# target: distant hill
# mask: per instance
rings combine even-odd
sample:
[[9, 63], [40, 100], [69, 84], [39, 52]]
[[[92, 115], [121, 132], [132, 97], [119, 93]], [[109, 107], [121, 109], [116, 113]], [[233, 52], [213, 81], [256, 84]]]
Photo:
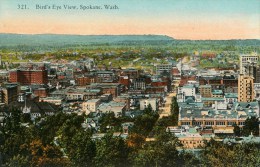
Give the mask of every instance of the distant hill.
[[107, 43], [109, 44], [126, 43], [141, 42], [164, 41], [171, 41], [174, 39], [168, 36], [158, 35], [64, 35], [46, 34], [36, 35], [14, 34], [0, 34], [0, 46], [7, 46], [25, 45], [29, 46], [42, 45], [80, 45], [101, 44]]
[[148, 48], [163, 49], [161, 48], [173, 49], [177, 52], [192, 52], [196, 50], [231, 51], [248, 52], [255, 51], [260, 52], [260, 39], [230, 40], [177, 40], [171, 37], [164, 35], [68, 35], [46, 34], [31, 35], [19, 34], [0, 34], [0, 50], [8, 50], [30, 52], [39, 52], [52, 51], [72, 49], [78, 49], [115, 48], [125, 47], [138, 48]]

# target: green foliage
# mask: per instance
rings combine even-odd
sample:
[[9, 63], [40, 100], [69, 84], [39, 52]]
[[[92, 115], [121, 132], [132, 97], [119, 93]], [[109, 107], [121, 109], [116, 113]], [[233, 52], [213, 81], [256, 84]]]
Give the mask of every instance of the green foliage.
[[233, 127], [234, 127], [233, 131], [235, 135], [236, 136], [240, 136], [241, 135], [241, 131], [240, 127], [236, 124], [234, 124]]
[[201, 160], [192, 153], [187, 151], [182, 151], [179, 155], [181, 162], [182, 162], [182, 166], [187, 167], [200, 167], [201, 165]]
[[176, 146], [178, 142], [176, 138], [172, 135], [169, 133], [164, 132], [166, 131], [162, 131], [162, 133], [156, 137], [154, 142], [146, 143], [143, 148], [139, 150], [134, 160], [134, 166], [146, 166], [148, 167], [152, 166], [165, 167], [180, 166], [184, 163], [182, 159], [180, 158], [179, 153], [176, 148]]
[[129, 150], [126, 143], [122, 138], [118, 137], [113, 137], [112, 134], [106, 134], [102, 139], [97, 141], [96, 144], [96, 150], [95, 165], [98, 166], [117, 167], [128, 166], [128, 162], [127, 160], [129, 152]]
[[[207, 143], [198, 157], [191, 153], [184, 151], [180, 152], [176, 149], [181, 146], [177, 138], [170, 133], [166, 132], [165, 127], [169, 125], [172, 117], [166, 117], [158, 120], [159, 115], [148, 107], [142, 116], [132, 119], [121, 117], [115, 118], [113, 114], [107, 114], [103, 117], [101, 122], [107, 125], [114, 125], [115, 123], [119, 126], [126, 121], [134, 121], [135, 124], [131, 132], [126, 140], [120, 137], [116, 137], [112, 133], [108, 133], [101, 139], [93, 139], [91, 131], [83, 129], [80, 124], [84, 121], [84, 116], [79, 116], [75, 114], [67, 115], [63, 113], [59, 113], [53, 116], [47, 117], [34, 124], [28, 120], [29, 118], [25, 116], [18, 110], [12, 109], [5, 118], [5, 122], [4, 126], [0, 126], [0, 147], [1, 159], [2, 165], [19, 167], [28, 166], [45, 166], [54, 167], [73, 166], [77, 167], [86, 166], [106, 166], [110, 167], [133, 166], [159, 166], [163, 167], [180, 166], [218, 166], [222, 167], [241, 166], [260, 166], [260, 144], [244, 144], [226, 145], [221, 142], [217, 142], [213, 140]], [[244, 131], [249, 127], [255, 127], [257, 120], [252, 117], [246, 121], [246, 125]], [[152, 141], [145, 141], [146, 137], [154, 131]], [[22, 126], [22, 123], [28, 123], [29, 127]], [[173, 98], [173, 109], [176, 104]]]
[[[75, 114], [69, 115], [59, 112], [59, 113], [53, 116], [45, 118], [44, 120], [40, 120], [42, 121], [35, 123], [39, 126], [37, 126], [39, 132], [39, 136], [41, 136], [41, 140], [46, 144], [46, 143], [50, 143], [52, 142], [54, 138], [57, 134], [56, 134], [61, 127], [66, 123], [66, 121], [76, 116]], [[77, 124], [81, 123], [79, 122], [80, 123], [75, 123]]]
[[254, 117], [250, 117], [252, 118], [247, 118], [245, 122], [245, 124], [243, 128], [242, 133], [245, 136], [247, 136], [251, 134], [251, 131], [253, 135], [259, 136], [259, 122], [258, 118]]
[[148, 136], [148, 135], [152, 130], [155, 124], [159, 117], [159, 114], [157, 112], [153, 111], [152, 110], [153, 109], [149, 108], [150, 107], [146, 108], [143, 115], [139, 116], [135, 119], [134, 124], [132, 131], [134, 133], [140, 134], [144, 136]]
[[157, 121], [156, 126], [160, 127], [164, 129], [168, 126], [172, 126], [175, 125], [174, 121], [173, 116], [166, 116], [168, 117], [165, 116], [163, 117]]
[[237, 166], [248, 167], [259, 166], [260, 164], [260, 155], [259, 157], [260, 149], [260, 145], [250, 144], [246, 144], [226, 145], [221, 142], [218, 142], [211, 140], [204, 149], [202, 155], [201, 154], [202, 160], [202, 166], [210, 166], [229, 167]]
[[9, 111], [6, 110], [5, 112], [7, 116], [4, 119], [5, 126], [3, 127], [2, 132], [7, 135], [10, 134], [17, 132], [20, 130], [21, 124], [20, 126], [21, 120], [21, 116], [22, 112], [20, 110], [14, 109], [12, 109]]
[[[100, 125], [101, 123], [100, 130], [103, 133], [110, 131], [108, 130], [117, 131], [121, 131], [122, 127], [121, 129], [121, 123], [122, 123], [120, 119], [115, 117], [115, 114], [112, 112], [107, 113], [103, 114], [100, 120]], [[109, 129], [106, 127], [109, 127], [113, 129]]]
[[18, 154], [17, 156], [13, 156], [9, 161], [6, 166], [11, 167], [26, 167], [30, 166], [29, 159], [28, 157], [25, 157]]
[[31, 119], [31, 115], [28, 113], [24, 113], [26, 114], [22, 114], [21, 117], [21, 122], [24, 123], [32, 123]]
[[[4, 120], [4, 126], [1, 126], [1, 138], [0, 149], [2, 160], [2, 162], [8, 166], [50, 166], [66, 166], [64, 160], [62, 160], [62, 155], [57, 147], [53, 146], [49, 143], [45, 146], [39, 138], [39, 134], [37, 127], [33, 125], [31, 121], [29, 120], [27, 115], [22, 115], [21, 111], [16, 109], [11, 109], [10, 111], [6, 110], [7, 115]], [[22, 123], [28, 123], [29, 127], [22, 126], [21, 122]]]
[[178, 124], [179, 111], [179, 107], [177, 102], [177, 98], [175, 96], [172, 98], [172, 102], [170, 107], [171, 115], [173, 121], [173, 125], [177, 126]]
[[142, 147], [145, 142], [145, 137], [142, 135], [134, 133], [130, 134], [127, 138], [127, 144], [130, 149], [132, 149], [132, 150], [135, 154], [137, 150], [142, 148]]
[[81, 167], [82, 166], [94, 166], [94, 158], [96, 155], [96, 146], [95, 142], [91, 139], [91, 133], [90, 133], [83, 131], [78, 131], [74, 136], [73, 135], [71, 140], [72, 140], [71, 144], [65, 149], [68, 151], [68, 155], [75, 166]]

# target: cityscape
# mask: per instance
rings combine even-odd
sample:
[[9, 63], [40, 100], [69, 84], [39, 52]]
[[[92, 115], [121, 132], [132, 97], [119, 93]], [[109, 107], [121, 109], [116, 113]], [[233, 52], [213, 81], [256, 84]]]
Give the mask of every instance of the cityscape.
[[221, 0], [217, 1], [201, 0], [194, 2], [189, 0], [160, 2], [144, 0], [140, 3], [135, 0], [131, 2], [110, 0], [65, 2], [57, 0], [44, 2], [37, 0], [33, 2], [12, 0], [0, 3], [0, 43], [0, 167], [150, 167], [251, 167], [260, 166], [260, 48], [259, 1], [254, 0], [250, 3], [242, 0]]
[[[192, 52], [182, 52], [158, 47], [157, 36], [140, 36], [139, 38], [149, 38], [150, 42], [137, 41], [129, 47], [136, 47], [131, 50], [125, 49], [124, 45], [114, 43], [102, 50], [98, 47], [83, 51], [64, 50], [59, 53], [55, 51], [26, 53], [21, 51], [14, 54], [7, 52], [2, 52], [1, 59], [1, 110], [0, 117], [2, 145], [1, 163], [23, 163], [35, 166], [106, 166], [108, 162], [113, 166], [154, 166], [154, 162], [164, 166], [166, 162], [171, 166], [193, 166], [200, 165], [213, 166], [213, 161], [222, 161], [223, 165], [228, 163], [216, 157], [208, 159], [211, 153], [206, 154], [207, 149], [212, 149], [217, 146], [223, 149], [237, 149], [244, 152], [243, 147], [251, 147], [252, 151], [250, 155], [257, 159], [243, 160], [243, 163], [258, 163], [260, 139], [259, 134], [260, 62], [258, 53], [259, 47], [259, 42], [253, 47], [246, 43], [241, 46], [244, 50], [251, 48], [246, 54], [240, 54], [240, 48], [234, 51], [199, 51], [191, 49], [194, 44], [185, 43]], [[160, 37], [161, 45], [173, 44], [169, 37]], [[147, 159], [148, 154], [162, 159], [151, 161]], [[152, 153], [152, 149], [159, 149], [161, 153]], [[13, 159], [8, 159], [9, 154], [16, 155]], [[126, 36], [131, 41], [137, 37]], [[17, 35], [8, 35], [10, 40]], [[12, 135], [19, 136], [18, 142]], [[139, 47], [137, 43], [141, 43], [145, 46]], [[233, 159], [232, 164], [240, 161]], [[221, 48], [223, 44], [215, 45]], [[164, 156], [170, 156], [166, 161]], [[158, 48], [156, 52], [151, 48]], [[233, 158], [237, 156], [229, 153]], [[133, 160], [126, 160], [132, 156]], [[119, 45], [119, 49], [113, 47]], [[151, 42], [153, 38], [157, 40]]]

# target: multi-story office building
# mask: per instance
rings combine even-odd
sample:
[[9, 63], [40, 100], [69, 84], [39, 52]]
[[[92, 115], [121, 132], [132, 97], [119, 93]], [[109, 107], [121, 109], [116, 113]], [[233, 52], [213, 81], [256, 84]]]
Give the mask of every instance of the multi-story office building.
[[254, 77], [255, 80], [253, 81], [256, 83], [260, 83], [260, 66], [257, 66], [256, 69], [256, 73]]
[[252, 54], [254, 55], [241, 55], [240, 58], [240, 74], [244, 74], [248, 73], [248, 70], [246, 70], [245, 66], [249, 65], [253, 63], [257, 63], [258, 59], [259, 59], [257, 53]]
[[145, 78], [136, 78], [133, 82], [133, 89], [136, 90], [145, 90], [146, 88], [146, 83]]
[[159, 64], [161, 65], [156, 65], [156, 74], [158, 75], [162, 74], [160, 73], [167, 71], [165, 72], [171, 73], [172, 69], [174, 66], [175, 65], [169, 64]]
[[242, 74], [240, 74], [238, 80], [238, 101], [241, 102], [249, 102], [253, 101], [255, 96], [254, 95], [255, 91], [254, 93], [254, 82], [253, 80], [254, 78], [250, 76]]
[[212, 93], [212, 89], [211, 85], [200, 85], [199, 87], [199, 91], [202, 97], [211, 97], [212, 95], [211, 91]]
[[182, 86], [184, 87], [179, 87], [178, 90], [178, 94], [184, 94], [184, 96], [195, 96], [196, 94], [196, 90], [195, 86], [191, 84], [187, 84], [187, 85]]
[[18, 85], [6, 84], [8, 85], [3, 85], [5, 86], [1, 88], [1, 102], [6, 104], [10, 104], [12, 102], [17, 101], [18, 97]]
[[89, 114], [91, 112], [96, 112], [98, 107], [101, 103], [100, 99], [93, 99], [89, 100], [85, 102], [84, 101], [82, 105], [83, 107], [83, 111], [87, 114]]
[[117, 78], [114, 72], [112, 71], [97, 71], [96, 73], [97, 77], [97, 81], [100, 83], [112, 83], [117, 80]]

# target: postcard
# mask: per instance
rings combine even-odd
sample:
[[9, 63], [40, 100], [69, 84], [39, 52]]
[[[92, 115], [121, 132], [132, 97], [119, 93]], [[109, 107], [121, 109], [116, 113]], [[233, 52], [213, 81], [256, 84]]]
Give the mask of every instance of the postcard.
[[260, 58], [260, 0], [0, 0], [0, 167], [85, 167], [164, 167], [215, 166], [220, 167], [260, 166]]

